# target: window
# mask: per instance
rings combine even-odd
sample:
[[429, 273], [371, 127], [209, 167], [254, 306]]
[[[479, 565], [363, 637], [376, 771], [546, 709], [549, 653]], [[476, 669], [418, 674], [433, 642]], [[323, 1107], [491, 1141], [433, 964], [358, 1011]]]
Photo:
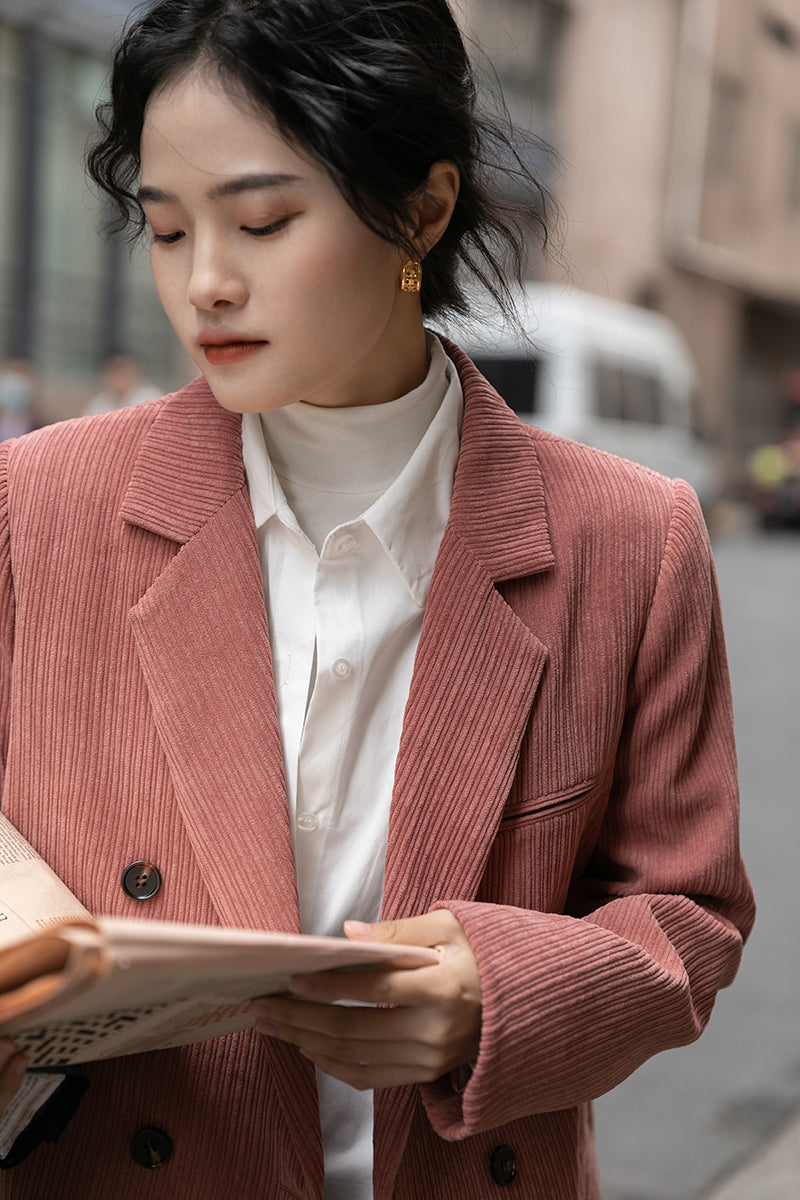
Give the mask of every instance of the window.
[[475, 356], [473, 360], [478, 368], [495, 388], [514, 411], [521, 414], [530, 414], [537, 411], [536, 398], [536, 389], [538, 366], [536, 358], [521, 356], [511, 357]]
[[47, 373], [90, 374], [96, 361], [101, 327], [105, 246], [97, 232], [97, 207], [84, 178], [82, 160], [87, 134], [93, 123], [92, 106], [102, 86], [106, 67], [103, 62], [76, 50], [49, 44], [46, 48], [46, 68], [43, 91], [40, 142], [38, 209], [36, 216], [36, 291], [39, 365]]
[[658, 378], [650, 373], [632, 366], [615, 363], [597, 362], [594, 366], [594, 380], [597, 399], [597, 415], [603, 419], [655, 425], [664, 423], [662, 386]]
[[10, 354], [30, 356], [45, 379], [88, 380], [94, 376], [98, 359], [113, 348], [135, 353], [161, 387], [176, 383], [176, 341], [156, 296], [145, 253], [138, 252], [129, 260], [127, 247], [114, 251], [100, 234], [98, 204], [84, 177], [82, 161], [87, 136], [94, 127], [93, 107], [104, 86], [107, 64], [100, 54], [57, 42], [33, 29], [16, 29], [0, 22], [0, 360]]

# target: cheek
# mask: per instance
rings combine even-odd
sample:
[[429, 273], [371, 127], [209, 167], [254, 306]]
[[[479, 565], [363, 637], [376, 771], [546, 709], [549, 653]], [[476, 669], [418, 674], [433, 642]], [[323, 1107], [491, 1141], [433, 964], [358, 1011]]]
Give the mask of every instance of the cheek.
[[191, 354], [193, 349], [187, 343], [185, 333], [188, 317], [188, 306], [186, 302], [186, 287], [174, 262], [166, 263], [154, 256], [151, 259], [151, 272], [158, 297], [170, 323], [179, 337]]
[[318, 333], [330, 332], [332, 336], [340, 337], [355, 330], [365, 333], [372, 327], [384, 325], [391, 315], [398, 290], [401, 266], [391, 248], [381, 243], [378, 247], [362, 238], [345, 239], [337, 242], [321, 240], [317, 245], [311, 244], [293, 264], [286, 288], [301, 300], [303, 312], [294, 315], [314, 322]]
[[162, 305], [172, 321], [175, 302], [175, 287], [171, 272], [165, 268], [165, 265], [156, 254], [151, 253], [150, 260], [151, 272], [156, 290]]

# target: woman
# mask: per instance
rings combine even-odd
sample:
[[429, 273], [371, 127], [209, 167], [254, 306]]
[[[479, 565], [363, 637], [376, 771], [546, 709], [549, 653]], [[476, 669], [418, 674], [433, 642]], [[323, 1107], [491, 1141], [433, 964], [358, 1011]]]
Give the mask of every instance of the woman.
[[[256, 1030], [196, 1047], [91, 1066], [88, 1094], [55, 1146], [42, 1146], [0, 1181], [0, 1196], [140, 1196], [142, 1187], [166, 1197], [490, 1197], [500, 1185], [546, 1200], [599, 1197], [589, 1104], [658, 1050], [698, 1037], [718, 989], [733, 979], [753, 905], [739, 853], [731, 709], [713, 568], [698, 503], [686, 485], [521, 425], [458, 349], [427, 331], [422, 318], [465, 306], [458, 268], [471, 264], [502, 302], [505, 290], [492, 247], [515, 234], [481, 178], [489, 140], [476, 114], [470, 65], [445, 0], [163, 0], [133, 22], [115, 58], [111, 103], [89, 169], [129, 221], [150, 227], [154, 281], [171, 322], [202, 376], [179, 393], [133, 409], [59, 426], [2, 449], [5, 812], [94, 912], [340, 934], [439, 947], [440, 964], [417, 971], [328, 975], [294, 981], [293, 994], [255, 1002]], [[118, 883], [129, 862], [155, 861], [163, 886], [148, 899]]]

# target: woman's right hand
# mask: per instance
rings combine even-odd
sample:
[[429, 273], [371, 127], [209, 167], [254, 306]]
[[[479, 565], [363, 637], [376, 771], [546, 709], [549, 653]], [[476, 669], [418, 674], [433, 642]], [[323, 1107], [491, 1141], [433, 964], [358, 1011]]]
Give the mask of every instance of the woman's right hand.
[[27, 1062], [23, 1054], [17, 1053], [13, 1042], [10, 1038], [4, 1037], [0, 1039], [0, 1115], [4, 1112], [18, 1090], [26, 1070]]

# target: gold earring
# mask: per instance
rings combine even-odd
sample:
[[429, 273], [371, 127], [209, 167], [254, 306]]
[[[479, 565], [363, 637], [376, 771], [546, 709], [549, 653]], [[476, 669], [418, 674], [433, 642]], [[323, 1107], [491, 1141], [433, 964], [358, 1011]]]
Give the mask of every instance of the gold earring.
[[422, 266], [420, 262], [416, 260], [410, 260], [405, 263], [402, 271], [401, 280], [401, 290], [406, 293], [418, 293], [421, 291], [422, 279]]

